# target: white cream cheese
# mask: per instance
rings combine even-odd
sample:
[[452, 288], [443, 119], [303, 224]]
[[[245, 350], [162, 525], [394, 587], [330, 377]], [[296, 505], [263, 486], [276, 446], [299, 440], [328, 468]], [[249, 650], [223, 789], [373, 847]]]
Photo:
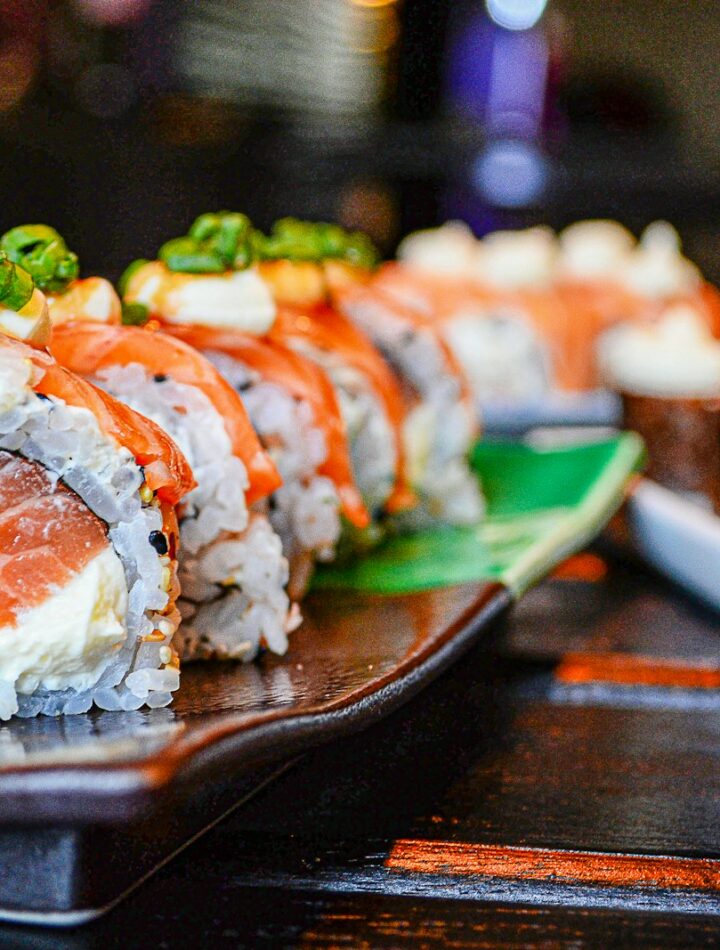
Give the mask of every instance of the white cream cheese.
[[127, 301], [144, 304], [152, 314], [169, 323], [202, 325], [221, 329], [232, 328], [254, 335], [262, 335], [269, 331], [276, 317], [276, 307], [270, 289], [255, 270], [231, 271], [221, 274], [189, 274], [172, 272], [157, 260], [142, 266], [132, 276], [125, 295]]
[[650, 225], [643, 234], [639, 243], [620, 268], [618, 275], [621, 282], [630, 290], [645, 297], [660, 298], [691, 292], [701, 283], [702, 279], [699, 269], [681, 253], [680, 239], [674, 228], [668, 222], [658, 221]]
[[553, 281], [558, 250], [556, 238], [553, 231], [546, 227], [535, 227], [516, 231], [498, 231], [488, 234], [482, 239], [476, 259], [474, 277], [489, 286], [504, 290], [547, 287]]
[[399, 245], [397, 255], [399, 260], [411, 267], [438, 276], [466, 277], [473, 269], [478, 246], [478, 242], [470, 228], [461, 221], [450, 221], [440, 227], [416, 232], [406, 237]]
[[120, 300], [112, 284], [102, 277], [91, 277], [85, 279], [74, 281], [63, 294], [55, 296], [50, 294], [48, 301], [51, 324], [58, 325], [70, 320], [78, 320], [114, 324], [121, 323], [121, 305]]
[[72, 688], [81, 691], [94, 685], [107, 665], [126, 640], [125, 618], [128, 598], [125, 576], [121, 561], [109, 545], [63, 588], [40, 604], [21, 613], [15, 626], [0, 627], [0, 680], [13, 684], [18, 693], [29, 694], [39, 687], [54, 690]]
[[560, 249], [558, 268], [560, 276], [582, 280], [612, 277], [617, 273], [637, 243], [631, 232], [618, 222], [610, 220], [587, 220], [577, 222], [564, 229], [559, 235]]
[[0, 413], [5, 413], [12, 409], [27, 397], [27, 391], [31, 384], [33, 373], [33, 368], [31, 360], [20, 358], [15, 351], [2, 348], [0, 352]]
[[614, 388], [635, 394], [664, 397], [720, 397], [720, 342], [714, 339], [698, 314], [688, 305], [679, 305], [669, 309], [664, 317], [653, 326], [621, 325], [607, 332], [599, 343], [599, 363], [602, 376]]
[[48, 342], [50, 334], [50, 322], [47, 301], [44, 294], [36, 287], [31, 298], [19, 311], [0, 307], [0, 331], [27, 343], [37, 346], [43, 346]]

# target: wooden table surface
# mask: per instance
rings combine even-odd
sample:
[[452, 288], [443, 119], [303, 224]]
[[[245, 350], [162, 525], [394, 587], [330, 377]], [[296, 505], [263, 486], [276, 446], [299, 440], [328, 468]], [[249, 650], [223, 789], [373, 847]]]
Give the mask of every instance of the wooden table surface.
[[720, 620], [637, 566], [594, 553], [571, 560], [558, 576], [532, 591], [486, 643], [399, 712], [372, 729], [306, 755], [254, 799], [179, 856], [104, 920], [76, 931], [56, 932], [0, 927], [0, 947], [210, 946], [395, 947], [720, 947]]

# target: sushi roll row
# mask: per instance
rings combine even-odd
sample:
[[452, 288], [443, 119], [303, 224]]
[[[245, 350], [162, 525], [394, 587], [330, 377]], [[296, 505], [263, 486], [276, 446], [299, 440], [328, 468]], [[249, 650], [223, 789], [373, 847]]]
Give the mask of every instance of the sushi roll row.
[[653, 222], [638, 240], [617, 221], [579, 221], [558, 234], [546, 227], [494, 232], [478, 240], [467, 226], [457, 221], [410, 235], [400, 244], [397, 261], [379, 267], [366, 290], [366, 304], [378, 322], [388, 324], [399, 315], [433, 325], [462, 366], [479, 404], [488, 407], [497, 404], [527, 406], [545, 398], [591, 393], [608, 384], [602, 366], [602, 347], [607, 334], [620, 323], [651, 324], [679, 305], [694, 312], [696, 319], [716, 334], [720, 331], [720, 295], [682, 253], [677, 232], [666, 222]]
[[102, 277], [80, 277], [78, 259], [58, 233], [45, 225], [20, 226], [0, 237], [0, 716], [48, 714], [167, 705], [178, 687], [180, 662], [208, 658], [249, 661], [263, 649], [285, 653], [289, 635], [302, 621], [299, 604], [317, 562], [367, 554], [387, 533], [429, 524], [470, 524], [482, 517], [484, 500], [466, 457], [479, 432], [469, 387], [454, 356], [437, 331], [409, 320], [399, 331], [367, 317], [362, 299], [376, 272], [377, 256], [368, 239], [330, 225], [285, 220], [263, 235], [241, 213], [223, 212], [200, 216], [185, 236], [165, 242], [155, 260], [132, 263], [117, 291]]

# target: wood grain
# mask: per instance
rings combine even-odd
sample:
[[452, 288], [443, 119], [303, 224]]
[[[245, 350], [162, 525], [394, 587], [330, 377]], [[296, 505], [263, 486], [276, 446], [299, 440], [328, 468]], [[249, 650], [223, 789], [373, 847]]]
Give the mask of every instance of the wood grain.
[[236, 950], [240, 948], [325, 948], [437, 950], [536, 948], [578, 950], [585, 948], [716, 948], [720, 939], [720, 921], [711, 914], [674, 914], [518, 905], [501, 902], [465, 901], [357, 893], [314, 893], [297, 889], [246, 888], [217, 873], [200, 879], [190, 857], [184, 870], [179, 867], [163, 877], [164, 892], [151, 885], [105, 920], [76, 932], [45, 931], [0, 927], [3, 946], [17, 950], [120, 950], [132, 945], [165, 948], [212, 947], [216, 950]]
[[447, 841], [430, 841], [414, 839], [402, 839], [395, 842], [385, 864], [388, 869], [415, 873], [465, 875], [567, 882], [619, 887], [685, 888], [695, 890], [720, 890], [720, 860], [672, 857], [571, 851], [472, 844]]
[[704, 663], [700, 660], [692, 663], [686, 661], [638, 655], [617, 653], [566, 653], [555, 671], [556, 678], [563, 683], [584, 683], [601, 682], [628, 685], [666, 687], [689, 689], [717, 689], [720, 685], [720, 665]]

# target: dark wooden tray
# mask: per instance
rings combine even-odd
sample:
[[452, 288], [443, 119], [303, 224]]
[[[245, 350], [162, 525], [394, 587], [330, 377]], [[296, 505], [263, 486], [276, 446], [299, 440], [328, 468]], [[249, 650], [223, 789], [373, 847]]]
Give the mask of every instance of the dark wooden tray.
[[13, 872], [0, 875], [0, 918], [49, 924], [76, 924], [98, 915], [167, 859], [260, 788], [299, 753], [316, 743], [365, 726], [400, 706], [469, 648], [512, 600], [506, 588], [497, 583], [478, 583], [408, 595], [316, 593], [305, 604], [306, 622], [293, 638], [289, 654], [281, 659], [268, 656], [252, 666], [214, 664], [187, 668], [179, 697], [172, 709], [133, 713], [99, 713], [56, 719], [13, 720], [0, 730], [0, 863]]

